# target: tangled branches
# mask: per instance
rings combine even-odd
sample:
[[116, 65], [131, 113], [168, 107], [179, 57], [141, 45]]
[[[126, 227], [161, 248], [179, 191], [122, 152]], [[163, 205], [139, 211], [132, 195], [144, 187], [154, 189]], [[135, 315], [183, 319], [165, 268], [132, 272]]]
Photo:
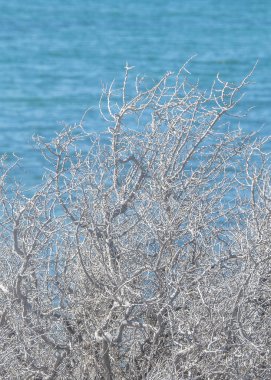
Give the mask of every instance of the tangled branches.
[[101, 113], [109, 130], [103, 134], [88, 133], [82, 125], [64, 130], [49, 143], [37, 139], [44, 156], [49, 163], [43, 183], [31, 197], [25, 197], [18, 188], [11, 195], [4, 184], [8, 174], [4, 164], [1, 178], [0, 279], [0, 373], [2, 379], [120, 379], [201, 379], [267, 379], [271, 378], [270, 355], [271, 333], [270, 325], [271, 287], [270, 235], [271, 195], [269, 157], [261, 151], [264, 141], [247, 136], [229, 124], [250, 74], [239, 84], [225, 83], [218, 76], [209, 93], [200, 92], [197, 85], [188, 83], [185, 65], [176, 76], [169, 72], [151, 88], [144, 88], [144, 81], [137, 79], [133, 97], [128, 96], [128, 75], [131, 68], [127, 67], [122, 89], [105, 88], [100, 103]]

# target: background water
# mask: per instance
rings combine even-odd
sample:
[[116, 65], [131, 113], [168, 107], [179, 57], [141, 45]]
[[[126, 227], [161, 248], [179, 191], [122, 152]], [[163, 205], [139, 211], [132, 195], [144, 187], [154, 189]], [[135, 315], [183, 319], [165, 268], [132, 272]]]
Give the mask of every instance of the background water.
[[[166, 0], [139, 0], [135, 1], [109, 0], [98, 1], [90, 0], [0, 0], [0, 154], [13, 152], [24, 159], [16, 175], [28, 186], [39, 183], [44, 165], [38, 152], [33, 148], [32, 135], [39, 134], [50, 138], [65, 124], [74, 124], [79, 122], [85, 110], [91, 106], [97, 106], [102, 83], [110, 83], [114, 78], [122, 79], [125, 62], [136, 67], [136, 72], [155, 79], [168, 70], [177, 70], [191, 55], [198, 54], [190, 66], [193, 78], [200, 79], [201, 87], [208, 87], [218, 71], [225, 80], [237, 80], [243, 78], [259, 58], [258, 66], [253, 77], [255, 83], [251, 85], [243, 102], [244, 107], [256, 106], [242, 125], [247, 131], [262, 128], [261, 134], [269, 134], [271, 114], [271, 0]], [[97, 111], [88, 115], [86, 126], [97, 131], [101, 126]]]

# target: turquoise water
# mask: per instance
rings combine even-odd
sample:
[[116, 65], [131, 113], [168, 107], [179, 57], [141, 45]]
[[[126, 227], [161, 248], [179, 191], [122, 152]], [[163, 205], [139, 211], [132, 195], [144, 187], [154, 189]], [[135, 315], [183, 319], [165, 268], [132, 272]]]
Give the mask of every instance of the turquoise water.
[[[97, 106], [102, 84], [121, 79], [126, 61], [135, 66], [135, 72], [155, 79], [168, 70], [177, 70], [190, 56], [197, 54], [190, 67], [194, 79], [200, 79], [201, 87], [208, 87], [218, 71], [225, 80], [237, 80], [242, 78], [259, 59], [253, 79], [255, 83], [250, 86], [243, 104], [245, 108], [255, 106], [241, 126], [248, 131], [262, 128], [261, 134], [269, 134], [271, 115], [271, 0], [227, 0], [182, 0], [148, 0], [127, 1], [115, 0], [92, 1], [86, 0], [14, 0], [8, 1], [0, 0], [0, 154], [13, 152], [23, 158], [20, 171], [15, 174], [28, 186], [38, 183], [41, 177], [44, 163], [33, 147], [32, 134], [38, 134], [51, 138], [65, 124], [74, 124], [79, 122], [85, 110], [91, 106]], [[87, 128], [97, 130], [102, 127], [96, 110], [85, 119]]]

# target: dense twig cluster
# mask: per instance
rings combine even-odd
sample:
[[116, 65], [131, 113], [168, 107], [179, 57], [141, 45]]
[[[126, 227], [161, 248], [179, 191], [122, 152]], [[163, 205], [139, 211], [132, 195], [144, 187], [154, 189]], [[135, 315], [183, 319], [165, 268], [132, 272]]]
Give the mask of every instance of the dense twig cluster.
[[82, 125], [66, 129], [49, 143], [36, 139], [49, 165], [43, 183], [33, 196], [26, 198], [18, 188], [12, 192], [5, 185], [8, 172], [3, 162], [1, 179], [0, 260], [0, 378], [5, 379], [86, 379], [146, 379], [150, 380], [185, 379], [271, 379], [270, 345], [271, 341], [271, 236], [270, 232], [271, 196], [269, 158], [261, 149], [263, 142], [243, 134], [240, 129], [229, 126], [229, 120], [250, 75], [239, 84], [225, 83], [218, 77], [209, 93], [203, 93], [184, 76], [185, 67], [176, 75], [168, 73], [150, 89], [144, 87], [144, 82], [137, 78], [134, 97], [128, 98], [127, 92], [129, 67], [126, 68], [122, 89], [104, 89], [101, 101], [101, 113], [108, 126], [108, 133], [97, 135], [87, 133]]

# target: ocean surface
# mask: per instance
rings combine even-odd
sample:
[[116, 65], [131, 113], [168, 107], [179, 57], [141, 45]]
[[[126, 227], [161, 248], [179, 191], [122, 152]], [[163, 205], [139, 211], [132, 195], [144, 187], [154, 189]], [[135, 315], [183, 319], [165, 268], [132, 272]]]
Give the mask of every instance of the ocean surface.
[[13, 153], [22, 158], [19, 169], [12, 174], [27, 187], [37, 185], [41, 179], [45, 164], [32, 142], [32, 136], [38, 134], [50, 139], [65, 125], [73, 125], [79, 122], [87, 108], [93, 107], [93, 111], [88, 113], [85, 123], [87, 129], [96, 131], [103, 128], [97, 109], [102, 84], [109, 83], [115, 78], [117, 82], [122, 79], [125, 63], [135, 66], [134, 73], [157, 79], [168, 70], [176, 71], [190, 57], [196, 55], [189, 67], [192, 79], [200, 80], [200, 88], [208, 88], [218, 72], [226, 81], [241, 80], [259, 60], [251, 84], [243, 101], [244, 109], [255, 106], [241, 123], [243, 129], [249, 131], [261, 129], [261, 135], [269, 135], [271, 125], [271, 0], [166, 0], [139, 0], [135, 1], [109, 0], [98, 1], [90, 0], [0, 0], [0, 155], [7, 154], [10, 161]]

